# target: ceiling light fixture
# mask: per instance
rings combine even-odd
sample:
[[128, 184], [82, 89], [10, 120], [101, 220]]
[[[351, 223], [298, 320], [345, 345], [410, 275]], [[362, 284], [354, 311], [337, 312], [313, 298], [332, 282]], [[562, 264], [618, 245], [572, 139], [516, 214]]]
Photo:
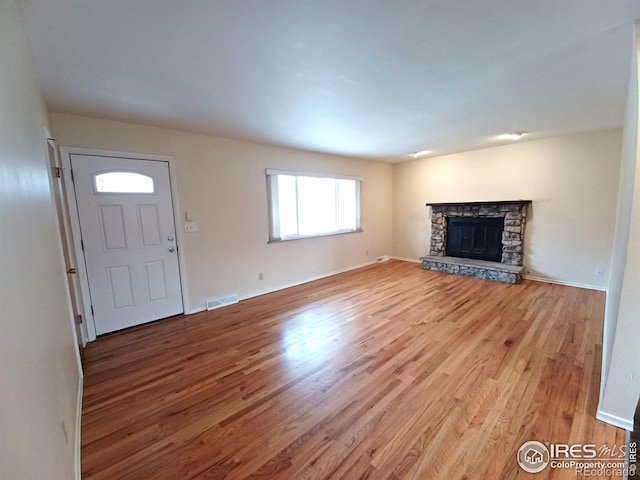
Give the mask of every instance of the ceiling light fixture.
[[500, 135], [496, 138], [506, 140], [513, 140], [513, 141], [521, 139], [527, 132], [517, 132], [513, 133], [509, 133]]
[[428, 155], [429, 154], [433, 152], [429, 150], [422, 150], [412, 153], [408, 154], [408, 156], [415, 158], [416, 158]]

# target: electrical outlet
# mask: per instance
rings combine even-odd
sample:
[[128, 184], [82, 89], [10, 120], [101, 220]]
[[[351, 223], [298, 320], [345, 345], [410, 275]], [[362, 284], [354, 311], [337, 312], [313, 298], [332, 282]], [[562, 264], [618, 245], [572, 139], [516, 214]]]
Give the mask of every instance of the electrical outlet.
[[198, 232], [198, 227], [197, 223], [193, 222], [188, 222], [184, 224], [184, 228], [185, 232], [189, 233]]
[[369, 251], [367, 250], [365, 250], [365, 256], [369, 256]]
[[263, 280], [264, 279], [264, 275], [261, 271], [258, 275], [258, 279], [261, 280]]
[[595, 272], [595, 276], [598, 277], [603, 277], [604, 275], [604, 269], [602, 268], [596, 268]]

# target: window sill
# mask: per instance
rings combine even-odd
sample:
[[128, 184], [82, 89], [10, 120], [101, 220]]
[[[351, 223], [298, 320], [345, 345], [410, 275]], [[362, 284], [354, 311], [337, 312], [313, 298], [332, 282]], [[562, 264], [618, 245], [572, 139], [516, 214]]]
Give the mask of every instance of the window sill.
[[269, 240], [267, 243], [280, 243], [289, 241], [305, 239], [322, 237], [340, 235], [350, 234], [363, 232], [363, 229], [359, 229], [355, 230], [351, 230], [341, 231], [311, 235], [303, 235], [292, 237], [285, 237], [287, 238]]

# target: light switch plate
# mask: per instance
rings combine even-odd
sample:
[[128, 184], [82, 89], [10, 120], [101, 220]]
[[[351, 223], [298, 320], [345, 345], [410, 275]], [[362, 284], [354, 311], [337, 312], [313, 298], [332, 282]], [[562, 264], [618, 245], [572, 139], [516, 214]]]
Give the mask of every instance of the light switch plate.
[[188, 222], [184, 224], [184, 228], [185, 232], [189, 233], [196, 232], [198, 231], [198, 227], [197, 223], [193, 222]]

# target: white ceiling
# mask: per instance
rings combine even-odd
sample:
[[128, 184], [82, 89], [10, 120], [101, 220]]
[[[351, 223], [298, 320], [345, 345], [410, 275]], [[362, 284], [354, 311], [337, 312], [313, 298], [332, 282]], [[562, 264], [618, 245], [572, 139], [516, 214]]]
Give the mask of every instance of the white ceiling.
[[405, 161], [407, 153], [425, 149], [441, 154], [501, 144], [493, 137], [504, 132], [531, 131], [531, 138], [622, 126], [631, 53], [633, 19], [640, 16], [639, 0], [67, 0], [23, 0], [18, 3], [36, 63], [37, 75], [50, 110], [117, 119], [344, 155]]

